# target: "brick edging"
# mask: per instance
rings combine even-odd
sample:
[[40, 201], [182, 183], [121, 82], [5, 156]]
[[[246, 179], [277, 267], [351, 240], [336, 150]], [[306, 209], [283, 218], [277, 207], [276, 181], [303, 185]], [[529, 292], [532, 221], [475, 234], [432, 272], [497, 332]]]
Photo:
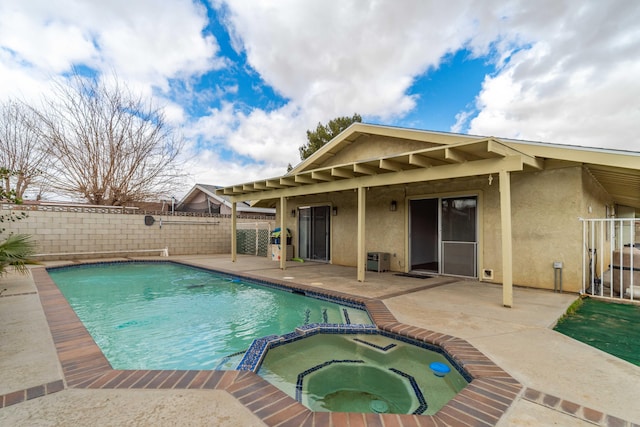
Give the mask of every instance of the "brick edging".
[[[97, 389], [209, 389], [226, 390], [250, 411], [268, 425], [345, 425], [349, 423], [366, 423], [388, 425], [456, 425], [462, 423], [473, 425], [495, 425], [518, 397], [528, 400], [577, 417], [583, 416], [586, 421], [608, 425], [631, 426], [626, 421], [529, 389], [522, 393], [523, 386], [468, 342], [459, 338], [400, 323], [382, 301], [329, 291], [321, 292], [365, 304], [378, 328], [402, 336], [440, 346], [473, 377], [471, 383], [434, 415], [414, 415], [313, 412], [253, 372], [229, 371], [208, 371], [114, 370], [104, 356], [44, 268], [35, 268], [32, 274], [53, 338], [68, 388]], [[3, 407], [65, 389], [65, 382], [59, 381], [15, 392], [2, 396]], [[306, 289], [305, 285], [275, 280], [278, 285]], [[235, 272], [228, 273], [246, 277], [252, 275]], [[271, 279], [255, 277], [262, 281]], [[191, 265], [185, 261], [179, 264]], [[196, 264], [197, 268], [207, 268]]]
[[47, 395], [61, 391], [65, 389], [65, 386], [63, 380], [58, 380], [48, 383], [8, 393], [0, 396], [0, 408], [2, 408]]
[[522, 396], [523, 399], [549, 408], [600, 426], [631, 427], [639, 427], [639, 425], [605, 413], [578, 404], [531, 388], [526, 388]]

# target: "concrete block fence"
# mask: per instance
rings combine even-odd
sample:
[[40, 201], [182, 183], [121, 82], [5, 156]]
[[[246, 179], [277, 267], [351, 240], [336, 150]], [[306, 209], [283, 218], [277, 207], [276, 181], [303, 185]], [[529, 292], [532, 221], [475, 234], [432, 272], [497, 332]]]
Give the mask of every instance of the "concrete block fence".
[[[0, 236], [0, 240], [7, 237], [9, 233], [30, 234], [37, 243], [38, 259], [43, 260], [97, 258], [130, 255], [161, 255], [160, 249], [167, 248], [170, 255], [212, 254], [231, 253], [231, 217], [227, 215], [216, 215], [198, 216], [177, 214], [173, 215], [163, 212], [148, 212], [106, 207], [14, 206], [4, 204], [0, 210], [0, 215], [6, 215], [12, 211], [16, 213], [26, 211], [28, 218], [17, 221], [0, 224], [7, 230]], [[258, 216], [238, 217], [238, 223], [271, 223], [271, 228], [275, 226], [274, 219]]]

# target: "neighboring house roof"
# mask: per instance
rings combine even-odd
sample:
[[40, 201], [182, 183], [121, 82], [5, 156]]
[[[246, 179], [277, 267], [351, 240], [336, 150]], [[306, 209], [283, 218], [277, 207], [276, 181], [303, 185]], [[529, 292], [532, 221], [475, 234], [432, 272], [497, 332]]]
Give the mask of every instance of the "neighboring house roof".
[[[228, 196], [216, 194], [216, 190], [222, 188], [214, 185], [200, 184], [195, 184], [189, 192], [180, 200], [176, 206], [176, 210], [180, 210], [191, 202], [201, 193], [203, 193], [212, 200], [216, 200], [218, 204], [223, 204], [231, 208], [231, 201]], [[271, 208], [252, 207], [249, 201], [243, 201], [236, 204], [237, 212], [252, 213], [275, 214], [275, 210]]]
[[[355, 123], [285, 175], [217, 189], [216, 194], [220, 196], [230, 196], [237, 201], [246, 199], [261, 200], [260, 204], [273, 206], [274, 198], [333, 191], [342, 191], [362, 186], [377, 186], [496, 173], [505, 170], [510, 172], [544, 169], [547, 163], [559, 160], [582, 164], [614, 199], [616, 203], [640, 209], [640, 152], [593, 148], [519, 140], [407, 129], [359, 123]], [[389, 153], [370, 158], [360, 158], [342, 162], [334, 159], [344, 159], [340, 155], [361, 138], [370, 136], [383, 137], [415, 143], [414, 147], [424, 147], [410, 151], [400, 151], [391, 144], [387, 147]]]

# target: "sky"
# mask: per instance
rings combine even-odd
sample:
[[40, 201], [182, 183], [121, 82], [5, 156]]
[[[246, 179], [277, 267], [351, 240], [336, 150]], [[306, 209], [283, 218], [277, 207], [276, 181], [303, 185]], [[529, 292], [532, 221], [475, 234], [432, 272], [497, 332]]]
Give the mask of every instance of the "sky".
[[163, 108], [168, 121], [187, 142], [180, 162], [189, 175], [183, 193], [195, 183], [229, 185], [283, 175], [288, 165], [300, 162], [298, 147], [306, 143], [306, 132], [336, 117], [360, 114], [365, 123], [594, 147], [640, 151], [640, 2], [636, 0], [437, 1], [405, 0], [0, 0], [0, 101], [15, 97], [35, 101], [50, 89], [51, 81], [68, 75], [75, 67], [104, 77], [113, 75]]

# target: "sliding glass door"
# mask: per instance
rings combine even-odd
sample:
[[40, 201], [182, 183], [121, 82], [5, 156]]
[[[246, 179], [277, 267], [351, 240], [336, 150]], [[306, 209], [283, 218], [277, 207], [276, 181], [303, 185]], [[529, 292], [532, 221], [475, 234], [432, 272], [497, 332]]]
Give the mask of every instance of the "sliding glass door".
[[466, 197], [464, 198], [449, 198], [441, 200], [441, 216], [442, 274], [476, 277], [477, 273], [476, 265], [477, 241], [476, 225], [477, 197]]
[[431, 272], [435, 273], [471, 277], [477, 277], [477, 196], [472, 196], [460, 197], [411, 200], [409, 217], [410, 231], [410, 262], [411, 270]]
[[330, 233], [330, 206], [314, 206], [310, 207], [300, 207], [298, 210], [299, 224], [299, 249], [298, 253], [300, 258], [307, 260], [326, 261], [330, 261], [330, 243], [329, 239]]

